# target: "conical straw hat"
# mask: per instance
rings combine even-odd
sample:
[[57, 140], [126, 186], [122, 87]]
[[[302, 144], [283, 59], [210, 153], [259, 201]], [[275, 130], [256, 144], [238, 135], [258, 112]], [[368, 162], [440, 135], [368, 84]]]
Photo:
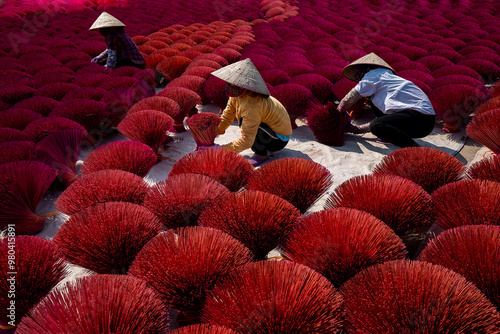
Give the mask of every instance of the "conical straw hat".
[[373, 52], [360, 58], [356, 60], [350, 64], [345, 67], [342, 72], [345, 77], [353, 81], [359, 81], [355, 77], [358, 72], [355, 67], [357, 65], [374, 65], [386, 68], [396, 73], [396, 71], [387, 63]]
[[270, 93], [265, 82], [257, 69], [250, 59], [248, 58], [223, 67], [211, 73], [213, 75], [229, 83], [248, 90], [266, 95], [270, 95]]
[[102, 12], [101, 14], [92, 25], [89, 30], [95, 30], [103, 28], [118, 27], [125, 27], [125, 24], [124, 24], [119, 20], [113, 16], [106, 12]]

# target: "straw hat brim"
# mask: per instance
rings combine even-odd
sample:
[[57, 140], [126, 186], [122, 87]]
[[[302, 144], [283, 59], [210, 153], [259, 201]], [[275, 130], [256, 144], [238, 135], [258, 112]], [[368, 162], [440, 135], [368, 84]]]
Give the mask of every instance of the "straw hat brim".
[[386, 62], [382, 59], [373, 52], [360, 58], [348, 65], [343, 68], [342, 72], [345, 77], [353, 81], [360, 81], [356, 79], [356, 74], [358, 74], [358, 70], [356, 69], [356, 65], [374, 65], [388, 69], [395, 73], [397, 72]]
[[125, 24], [124, 24], [119, 20], [113, 16], [106, 12], [102, 12], [101, 14], [92, 25], [89, 29], [90, 30], [97, 30], [102, 28], [121, 27], [125, 27]]
[[229, 83], [242, 88], [265, 95], [270, 95], [269, 90], [264, 80], [251, 60], [249, 58], [242, 60], [226, 66], [211, 73], [213, 75]]

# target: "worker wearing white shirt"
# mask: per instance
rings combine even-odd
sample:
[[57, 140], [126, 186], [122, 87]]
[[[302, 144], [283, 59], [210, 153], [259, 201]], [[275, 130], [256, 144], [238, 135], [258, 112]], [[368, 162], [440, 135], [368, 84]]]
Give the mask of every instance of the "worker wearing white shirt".
[[362, 97], [369, 97], [372, 107], [377, 118], [368, 124], [361, 126], [354, 126], [349, 123], [346, 132], [359, 134], [360, 133], [371, 132], [381, 140], [402, 147], [419, 146], [412, 138], [422, 138], [431, 133], [435, 124], [435, 112], [429, 99], [424, 92], [413, 83], [396, 75], [394, 70], [382, 59], [372, 52], [348, 65], [343, 70], [344, 76], [359, 83], [343, 98], [338, 107], [339, 111], [344, 112]]

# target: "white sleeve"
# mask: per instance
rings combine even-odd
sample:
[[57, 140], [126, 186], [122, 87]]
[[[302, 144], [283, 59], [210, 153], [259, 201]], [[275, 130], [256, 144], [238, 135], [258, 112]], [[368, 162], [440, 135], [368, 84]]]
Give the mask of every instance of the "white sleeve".
[[362, 79], [355, 87], [356, 91], [363, 97], [372, 96], [377, 90], [375, 83], [370, 80], [368, 80]]

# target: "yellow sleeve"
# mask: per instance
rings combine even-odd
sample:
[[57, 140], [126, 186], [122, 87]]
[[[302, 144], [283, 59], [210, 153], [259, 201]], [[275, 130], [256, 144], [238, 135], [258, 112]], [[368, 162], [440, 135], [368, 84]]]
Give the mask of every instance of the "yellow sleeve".
[[235, 103], [235, 99], [233, 98], [229, 98], [227, 105], [223, 112], [221, 116], [222, 120], [218, 127], [218, 130], [219, 134], [224, 134], [226, 130], [232, 123], [235, 117], [236, 109]]
[[236, 152], [240, 152], [251, 147], [254, 143], [258, 128], [261, 122], [261, 118], [260, 111], [256, 105], [248, 104], [247, 103], [241, 106], [241, 121], [242, 123], [240, 128], [241, 132], [241, 137], [238, 139], [232, 142], [222, 146], [222, 147]]

